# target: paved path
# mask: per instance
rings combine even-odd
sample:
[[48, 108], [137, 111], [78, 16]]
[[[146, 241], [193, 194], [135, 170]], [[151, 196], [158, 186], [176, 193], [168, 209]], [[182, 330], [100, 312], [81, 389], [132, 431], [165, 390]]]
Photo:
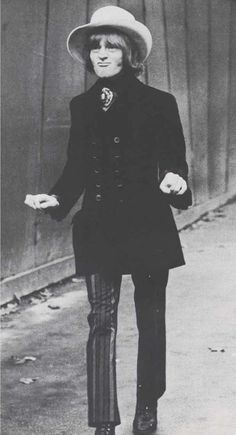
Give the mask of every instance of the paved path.
[[[167, 297], [167, 338], [168, 344], [167, 367], [167, 391], [160, 401], [158, 435], [236, 435], [236, 391], [235, 378], [236, 344], [234, 340], [235, 326], [236, 254], [236, 232], [235, 227], [236, 203], [224, 207], [219, 213], [211, 213], [208, 221], [201, 221], [192, 228], [182, 232], [181, 237], [188, 266], [171, 271]], [[86, 317], [88, 309], [85, 287], [82, 281], [78, 284], [70, 283], [52, 290], [55, 294], [43, 303], [23, 305], [18, 311], [3, 318], [2, 381], [2, 435], [91, 435], [95, 432], [87, 427], [85, 347], [88, 330]], [[117, 435], [130, 435], [135, 403], [135, 375], [137, 335], [134, 313], [133, 290], [130, 279], [127, 275], [123, 279], [119, 315], [119, 326], [117, 359], [120, 409], [122, 422], [117, 431]], [[27, 356], [36, 356], [36, 361], [16, 366], [10, 356]], [[21, 377], [37, 377], [36, 382], [26, 385], [19, 383]], [[60, 306], [60, 309], [49, 309], [48, 304]]]

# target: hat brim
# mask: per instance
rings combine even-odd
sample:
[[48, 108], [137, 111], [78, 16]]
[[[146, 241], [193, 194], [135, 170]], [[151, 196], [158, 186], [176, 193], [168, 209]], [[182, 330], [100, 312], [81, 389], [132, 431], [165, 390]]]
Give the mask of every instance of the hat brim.
[[146, 60], [150, 53], [152, 45], [152, 37], [150, 32], [146, 26], [140, 22], [136, 21], [127, 23], [122, 23], [118, 24], [109, 20], [109, 22], [104, 22], [90, 23], [74, 28], [70, 33], [67, 39], [67, 47], [68, 51], [73, 58], [78, 61], [85, 63], [84, 53], [84, 49], [88, 35], [92, 33], [93, 29], [96, 30], [100, 27], [107, 27], [119, 30], [128, 36], [133, 41], [136, 46], [138, 50], [139, 56], [139, 61], [142, 62]]

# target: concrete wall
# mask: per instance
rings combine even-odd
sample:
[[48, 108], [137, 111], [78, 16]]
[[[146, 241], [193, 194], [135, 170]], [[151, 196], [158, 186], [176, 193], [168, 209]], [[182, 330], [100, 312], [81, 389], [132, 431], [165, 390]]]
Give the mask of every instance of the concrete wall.
[[25, 193], [47, 192], [59, 174], [65, 161], [69, 123], [68, 105], [71, 98], [91, 85], [94, 79], [67, 54], [65, 43], [69, 31], [77, 25], [87, 22], [94, 10], [103, 5], [112, 4], [126, 8], [149, 27], [153, 36], [154, 46], [142, 79], [151, 85], [171, 92], [177, 97], [186, 140], [191, 183], [194, 191], [194, 207], [184, 213], [176, 213], [179, 227], [196, 218], [202, 213], [226, 200], [236, 192], [236, 22], [236, 2], [232, 0], [124, 0], [117, 1], [91, 0], [3, 0], [3, 108], [2, 162], [3, 172], [2, 239], [2, 267], [3, 289], [2, 303], [10, 299], [14, 293], [21, 295], [74, 273], [74, 268], [71, 243], [70, 216], [63, 222], [58, 224], [41, 214], [33, 212], [23, 204]]

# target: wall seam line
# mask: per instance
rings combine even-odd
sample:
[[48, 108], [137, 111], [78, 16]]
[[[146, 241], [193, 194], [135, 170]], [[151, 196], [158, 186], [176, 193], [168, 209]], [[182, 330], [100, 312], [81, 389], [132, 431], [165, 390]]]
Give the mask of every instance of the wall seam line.
[[225, 175], [225, 192], [227, 192], [229, 188], [229, 163], [230, 141], [230, 97], [231, 93], [230, 93], [232, 81], [232, 55], [233, 51], [232, 36], [233, 23], [232, 6], [232, 0], [230, 2], [230, 8], [229, 12], [230, 16], [229, 37], [228, 56], [228, 64], [227, 85], [228, 89], [227, 90], [227, 127], [226, 132], [227, 136], [226, 141], [226, 155], [225, 170], [226, 168]]
[[162, 8], [163, 25], [164, 33], [165, 48], [166, 56], [166, 60], [167, 76], [168, 90], [171, 91], [171, 82], [170, 73], [169, 54], [168, 43], [167, 26], [166, 11], [165, 4], [165, 0], [161, 0]]
[[193, 195], [194, 203], [196, 203], [196, 199], [195, 180], [193, 166], [193, 154], [194, 156], [193, 149], [194, 151], [193, 142], [192, 117], [192, 104], [191, 91], [191, 87], [190, 83], [191, 83], [189, 71], [189, 53], [188, 32], [187, 7], [187, 0], [185, 0], [184, 3], [184, 12], [185, 34], [185, 66], [186, 70], [187, 88], [188, 113], [189, 131], [189, 139], [190, 143], [188, 144], [190, 149], [190, 162], [191, 174], [192, 178], [191, 180], [193, 187]]
[[[48, 33], [49, 29], [49, 18], [50, 4], [50, 0], [46, 1], [45, 15], [46, 13], [45, 21], [44, 44], [43, 51], [44, 55], [43, 59], [44, 59], [43, 63], [42, 74], [42, 84], [41, 105], [41, 109], [40, 136], [39, 134], [40, 139], [38, 151], [37, 156], [37, 163], [39, 168], [37, 177], [36, 182], [36, 193], [38, 193], [42, 178], [42, 152], [44, 137], [44, 128], [45, 106], [45, 98], [46, 80], [47, 56]], [[38, 242], [38, 228], [40, 221], [40, 215], [36, 215], [34, 225], [34, 264], [36, 268], [37, 262], [37, 251], [36, 247]]]
[[207, 170], [208, 174], [207, 178], [208, 190], [208, 196], [210, 200], [212, 196], [211, 194], [210, 173], [210, 164], [209, 166], [210, 158], [210, 144], [209, 140], [210, 136], [210, 117], [211, 89], [210, 85], [211, 69], [211, 31], [212, 33], [211, 24], [211, 0], [208, 3], [208, 56], [208, 62], [207, 83], [208, 94], [207, 115]]
[[[145, 83], [148, 84], [149, 84], [149, 79], [148, 64], [146, 60], [144, 65], [145, 77]], [[143, 18], [143, 22], [146, 26], [146, 9], [145, 0], [142, 0], [142, 12]]]
[[[86, 69], [86, 67], [84, 67], [84, 90], [87, 90], [88, 82], [88, 73]], [[87, 0], [86, 5], [86, 21], [88, 24], [89, 20], [89, 10], [90, 2], [91, 1]]]

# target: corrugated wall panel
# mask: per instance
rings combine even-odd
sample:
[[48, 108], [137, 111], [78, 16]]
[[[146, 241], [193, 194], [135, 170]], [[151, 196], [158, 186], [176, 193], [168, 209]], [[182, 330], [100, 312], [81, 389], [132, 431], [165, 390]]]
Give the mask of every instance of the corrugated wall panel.
[[[145, 22], [144, 7], [144, 1], [142, 0], [119, 0], [118, 3], [119, 6], [126, 9], [135, 16], [135, 17], [138, 21]], [[146, 64], [144, 70], [142, 74], [139, 78], [142, 82], [146, 83], [147, 79], [147, 75]]]
[[228, 138], [227, 137], [227, 125], [228, 121], [227, 116], [228, 112], [227, 108], [228, 98], [229, 70], [229, 40], [230, 18], [230, 1], [214, 0], [210, 0], [210, 15], [209, 20], [210, 32], [209, 87], [209, 123], [208, 138], [209, 148], [208, 169], [210, 197], [224, 193], [226, 188], [226, 165], [227, 159], [226, 154]]
[[48, 217], [32, 211], [23, 204], [25, 194], [47, 191], [58, 176], [65, 162], [69, 124], [69, 102], [71, 97], [91, 86], [95, 79], [89, 74], [85, 74], [84, 68], [70, 57], [66, 50], [66, 37], [72, 28], [89, 20], [93, 12], [101, 6], [112, 4], [126, 8], [149, 27], [153, 36], [153, 49], [142, 79], [151, 85], [171, 92], [176, 96], [183, 124], [195, 201], [200, 205], [177, 218], [193, 217], [228, 198], [235, 191], [236, 175], [236, 4], [233, 0], [88, 0], [4, 0], [3, 5], [3, 101], [4, 105], [3, 122], [3, 202], [2, 211], [3, 235], [3, 274], [6, 279], [5, 292], [13, 292], [17, 289], [24, 294], [60, 277], [72, 271], [72, 260], [60, 261], [72, 252], [71, 244], [70, 217], [63, 223], [56, 223]]
[[[191, 141], [189, 111], [188, 86], [187, 66], [186, 49], [186, 37], [185, 14], [185, 3], [181, 0], [177, 0], [174, 2], [171, 0], [165, 0], [164, 5], [165, 5], [164, 9], [167, 37], [167, 52], [170, 86], [170, 90], [176, 97], [178, 104], [186, 141], [186, 149], [190, 170], [191, 170], [192, 162]], [[192, 175], [192, 170], [190, 172], [190, 179]]]
[[[43, 123], [43, 133], [41, 151], [40, 155], [41, 161], [41, 176], [40, 185], [37, 190], [40, 192], [48, 192], [60, 174], [65, 163], [70, 123], [69, 102], [72, 97], [84, 91], [85, 81], [85, 74], [83, 65], [78, 62], [73, 61], [66, 48], [66, 39], [72, 28], [85, 22], [86, 18], [86, 2], [75, 0], [50, 0], [49, 4], [48, 15], [47, 43], [45, 57], [43, 99], [44, 105], [42, 125]], [[36, 260], [37, 266], [62, 256], [68, 255], [72, 252], [71, 239], [70, 216], [64, 221], [59, 224], [40, 214], [37, 229]]]
[[2, 267], [3, 277], [13, 275], [21, 271], [34, 267], [35, 261], [35, 212], [26, 207], [23, 203], [26, 193], [34, 193], [37, 182], [39, 171], [38, 153], [40, 148], [41, 128], [42, 93], [46, 13], [47, 0], [42, 0], [39, 5], [37, 0], [28, 1], [24, 0], [17, 2], [13, 0], [3, 1], [3, 50], [2, 79], [3, 113], [2, 124], [3, 128], [2, 135], [2, 190], [3, 194], [2, 213]]
[[192, 154], [195, 158], [192, 162], [192, 184], [194, 189], [195, 199], [195, 203], [201, 203], [208, 199], [208, 12], [209, 6], [205, 0], [187, 0], [186, 5], [187, 47], [188, 69], [188, 76], [190, 111], [191, 135], [191, 142]]
[[126, 9], [134, 15], [137, 20], [143, 22], [145, 21], [144, 12], [144, 4], [143, 0], [118, 0], [118, 5], [121, 7]]
[[231, 2], [231, 6], [230, 45], [230, 60], [229, 65], [230, 69], [229, 74], [230, 74], [229, 81], [229, 88], [228, 96], [229, 94], [228, 105], [228, 157], [227, 161], [228, 165], [227, 184], [228, 190], [235, 191], [236, 181], [236, 1]]
[[148, 82], [150, 85], [166, 91], [169, 89], [168, 76], [167, 52], [166, 47], [166, 35], [164, 22], [163, 17], [163, 0], [158, 0], [154, 2], [146, 0], [145, 2], [146, 20], [146, 26], [150, 29], [153, 39], [153, 45], [151, 53], [148, 59]]

